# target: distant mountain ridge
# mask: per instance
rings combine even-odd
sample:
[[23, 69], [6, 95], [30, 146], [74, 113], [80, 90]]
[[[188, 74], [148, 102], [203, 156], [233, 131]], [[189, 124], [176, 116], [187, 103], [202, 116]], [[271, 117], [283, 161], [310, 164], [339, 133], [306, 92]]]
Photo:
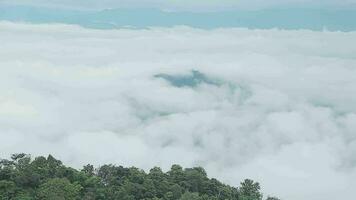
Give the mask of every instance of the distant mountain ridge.
[[62, 9], [45, 8], [26, 6], [0, 6], [0, 21], [24, 22], [33, 23], [55, 23], [74, 24], [89, 28], [110, 29], [129, 27], [138, 28], [161, 27], [169, 27], [182, 25], [205, 29], [209, 29], [235, 27], [241, 27], [255, 29], [269, 29], [273, 28], [286, 29], [300, 29], [321, 30], [325, 29], [333, 31], [356, 31], [356, 11], [351, 9], [349, 10], [305, 9], [301, 8], [291, 9], [276, 9], [252, 11], [229, 11], [207, 12], [168, 12], [157, 9], [110, 9], [98, 11], [89, 11]]

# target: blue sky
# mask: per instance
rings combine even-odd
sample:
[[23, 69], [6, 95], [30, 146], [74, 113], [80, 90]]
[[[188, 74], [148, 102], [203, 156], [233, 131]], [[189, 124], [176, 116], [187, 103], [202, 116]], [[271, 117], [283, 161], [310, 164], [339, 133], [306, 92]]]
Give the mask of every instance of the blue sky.
[[69, 0], [1, 0], [0, 3], [3, 3], [17, 5], [30, 5], [41, 6], [58, 7], [82, 9], [103, 9], [131, 7], [158, 8], [168, 10], [176, 10], [207, 11], [230, 9], [249, 10], [279, 8], [301, 7], [306, 8], [329, 8], [333, 9], [338, 8], [347, 8], [354, 7], [356, 3], [356, 0], [268, 0], [270, 1], [262, 0], [99, 0], [75, 0], [77, 1]]
[[194, 0], [190, 1], [184, 0], [115, 0], [105, 0], [101, 1], [91, 0], [80, 0], [76, 1], [62, 0], [54, 0], [50, 1], [38, 0], [2, 0], [0, 3], [0, 20], [5, 21], [9, 21], [37, 23], [55, 23], [74, 24], [92, 28], [102, 28], [107, 29], [127, 27], [143, 28], [152, 27], [169, 27], [183, 25], [199, 28], [208, 29], [232, 27], [241, 27], [257, 29], [270, 29], [274, 28], [285, 29], [301, 29], [343, 31], [352, 31], [356, 29], [356, 17], [355, 6], [356, 0], [347, 0], [343, 1], [329, 0], [320, 1], [302, 0], [275, 0], [271, 1], [253, 0], [248, 1], [244, 0], [239, 1], [235, 0]]

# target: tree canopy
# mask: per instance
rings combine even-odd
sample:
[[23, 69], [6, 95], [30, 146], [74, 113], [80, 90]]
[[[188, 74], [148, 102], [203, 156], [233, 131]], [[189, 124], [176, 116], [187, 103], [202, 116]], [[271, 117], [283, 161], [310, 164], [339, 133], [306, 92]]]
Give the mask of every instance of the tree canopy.
[[[159, 167], [154, 167], [147, 173], [140, 169], [133, 167], [126, 167], [109, 164], [97, 168], [89, 164], [78, 170], [63, 165], [61, 161], [56, 159], [50, 155], [46, 157], [41, 156], [31, 159], [31, 155], [23, 154], [13, 154], [10, 159], [4, 159], [0, 160], [0, 199], [3, 200], [262, 200], [262, 196], [259, 183], [249, 179], [244, 180], [239, 188], [227, 185], [213, 178], [208, 178], [206, 171], [200, 167], [187, 168], [183, 169], [180, 165], [172, 165], [171, 169], [167, 172], [163, 172]], [[279, 198], [273, 197], [266, 198], [273, 200]]]

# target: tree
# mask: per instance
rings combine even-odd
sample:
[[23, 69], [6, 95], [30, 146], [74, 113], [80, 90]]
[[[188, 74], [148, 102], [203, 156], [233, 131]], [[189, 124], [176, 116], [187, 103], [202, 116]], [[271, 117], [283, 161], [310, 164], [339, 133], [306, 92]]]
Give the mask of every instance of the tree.
[[240, 198], [243, 200], [262, 200], [262, 193], [260, 193], [260, 186], [258, 182], [254, 182], [254, 181], [249, 179], [245, 179], [244, 182], [241, 183], [240, 192]]
[[171, 181], [180, 185], [182, 185], [182, 181], [183, 182], [185, 178], [185, 174], [182, 167], [179, 165], [175, 165], [177, 164], [173, 165], [172, 166], [170, 171], [168, 171], [168, 174]]
[[40, 186], [38, 190], [37, 197], [40, 200], [75, 200], [79, 198], [79, 194], [81, 189], [81, 185], [75, 184], [70, 183], [68, 179], [64, 178], [52, 178], [54, 179], [50, 179], [45, 183]]
[[[259, 183], [247, 179], [242, 183], [240, 188], [230, 186], [222, 183], [215, 179], [209, 179], [206, 172], [202, 167], [184, 168], [178, 165], [173, 165], [168, 172], [164, 172], [158, 167], [152, 168], [149, 173], [134, 167], [127, 168], [122, 166], [117, 166], [110, 164], [96, 169], [91, 165], [84, 166], [82, 170], [79, 170], [63, 165], [61, 161], [56, 159], [50, 155], [47, 157], [40, 156], [32, 160], [29, 154], [14, 154], [10, 160], [0, 159], [0, 199], [3, 200], [262, 200], [262, 196]], [[275, 197], [269, 197], [265, 200], [280, 200]]]
[[156, 193], [156, 197], [161, 198], [169, 191], [169, 186], [168, 177], [159, 167], [155, 167], [151, 169], [148, 175], [148, 178], [152, 181], [155, 188]]
[[198, 193], [196, 193], [186, 192], [186, 194], [185, 192], [179, 200], [201, 200], [201, 199]]
[[164, 196], [164, 200], [174, 200], [174, 196], [172, 192], [167, 192]]
[[171, 192], [173, 196], [171, 197], [174, 199], [178, 199], [182, 196], [183, 188], [177, 184], [175, 184], [171, 186], [170, 189]]
[[265, 200], [281, 200], [279, 198], [275, 197], [269, 197], [271, 196], [267, 197], [267, 199]]
[[11, 157], [12, 160], [16, 161], [22, 158], [27, 157], [29, 156], [24, 153], [20, 153], [18, 154], [13, 154]]
[[200, 167], [197, 167], [193, 168], [189, 168], [185, 169], [185, 182], [189, 189], [189, 191], [193, 192], [204, 193], [207, 189], [208, 191], [208, 184], [209, 178], [208, 180], [207, 175], [204, 169]]
[[95, 170], [93, 165], [87, 164], [89, 165], [84, 166], [82, 170], [81, 171], [91, 176], [93, 176], [95, 174]]
[[16, 187], [15, 183], [11, 181], [1, 180], [0, 183], [0, 199], [3, 200], [12, 200], [14, 197], [16, 193]]

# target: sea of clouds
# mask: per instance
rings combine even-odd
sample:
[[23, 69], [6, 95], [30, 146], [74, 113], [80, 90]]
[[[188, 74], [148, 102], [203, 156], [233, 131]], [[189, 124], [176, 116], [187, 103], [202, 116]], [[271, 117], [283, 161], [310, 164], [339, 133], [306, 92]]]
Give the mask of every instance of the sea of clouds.
[[320, 200], [353, 199], [356, 185], [356, 32], [328, 32], [268, 30], [227, 29], [203, 30], [185, 27], [165, 28], [155, 28], [144, 30], [97, 30], [65, 25], [35, 25], [0, 22], [0, 157], [7, 158], [13, 153], [26, 152], [35, 156], [51, 154], [73, 167], [80, 167], [88, 163], [99, 165], [110, 163], [127, 166], [133, 165], [146, 169], [159, 165], [166, 171], [174, 162], [187, 167], [199, 165], [205, 167], [210, 175], [237, 186], [244, 178], [251, 178], [261, 183], [265, 194], [277, 195], [287, 200]]

